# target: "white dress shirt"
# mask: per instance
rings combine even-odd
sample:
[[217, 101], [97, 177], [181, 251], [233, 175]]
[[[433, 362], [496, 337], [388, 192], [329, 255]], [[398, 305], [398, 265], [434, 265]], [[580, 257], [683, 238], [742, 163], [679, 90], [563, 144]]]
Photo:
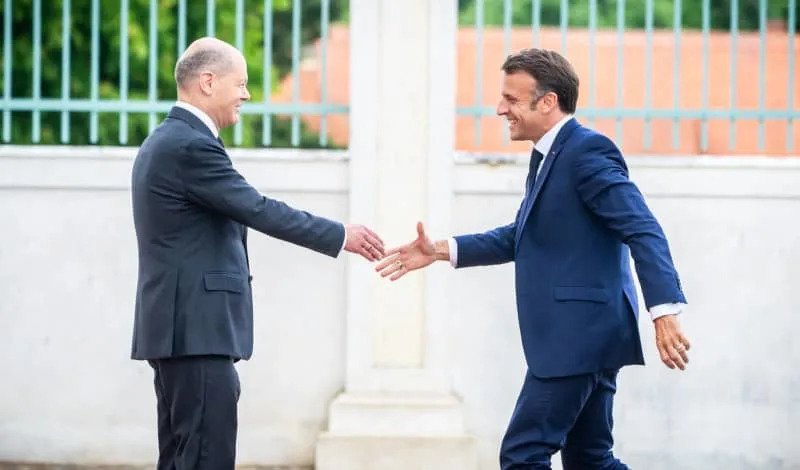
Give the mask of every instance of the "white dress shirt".
[[[565, 123], [572, 119], [574, 115], [567, 115], [557, 123], [549, 130], [534, 144], [534, 148], [540, 152], [544, 157], [537, 168], [536, 171], [537, 176], [545, 161], [545, 159], [550, 157], [548, 154], [559, 132]], [[681, 313], [687, 304], [680, 303], [669, 303], [653, 306], [649, 311], [652, 320], [665, 315]], [[448, 243], [450, 262], [453, 267], [457, 267], [457, 242], [455, 238], [449, 238]]]
[[181, 101], [176, 101], [175, 106], [182, 108], [190, 112], [203, 122], [211, 131], [214, 137], [216, 138], [220, 135], [216, 125], [209, 115], [200, 109], [188, 103]]
[[[175, 107], [179, 107], [188, 111], [198, 118], [209, 128], [215, 138], [219, 138], [219, 130], [214, 122], [208, 114], [195, 106], [179, 100], [175, 102]], [[342, 246], [337, 256], [341, 253], [345, 246], [347, 241], [347, 236], [346, 227], [342, 224], [345, 232]]]

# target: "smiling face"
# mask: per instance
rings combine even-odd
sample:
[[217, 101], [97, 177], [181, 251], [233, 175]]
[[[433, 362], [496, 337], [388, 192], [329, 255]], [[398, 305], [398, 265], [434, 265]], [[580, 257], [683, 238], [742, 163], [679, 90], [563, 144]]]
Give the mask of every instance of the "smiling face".
[[541, 138], [553, 124], [553, 113], [559, 109], [556, 95], [551, 92], [541, 92], [535, 79], [528, 73], [521, 71], [516, 71], [504, 75], [501, 97], [497, 107], [497, 114], [506, 118], [509, 127], [510, 139], [517, 141], [529, 140], [535, 142]]
[[231, 45], [215, 38], [207, 37], [196, 40], [189, 46], [176, 63], [175, 72], [179, 100], [195, 106], [206, 113], [214, 122], [218, 130], [236, 124], [240, 119], [240, 108], [250, 97], [247, 87], [248, 78], [246, 62], [243, 55]]
[[208, 95], [208, 101], [207, 112], [220, 129], [236, 124], [240, 118], [240, 109], [243, 103], [249, 99], [250, 95], [247, 89], [248, 76], [246, 63], [243, 57], [237, 53], [231, 60], [232, 67], [229, 71], [216, 74], [211, 73], [206, 78], [206, 88]]
[[538, 140], [543, 134], [541, 130], [541, 116], [537, 109], [537, 92], [536, 81], [528, 74], [521, 71], [504, 75], [500, 100], [497, 107], [497, 114], [507, 119], [511, 139], [516, 141], [525, 140]]
[[530, 48], [509, 56], [501, 67], [504, 73], [501, 97], [497, 107], [497, 113], [508, 121], [511, 140], [519, 141], [528, 140], [536, 143], [555, 125], [566, 116], [575, 113], [578, 96], [579, 80], [571, 64], [562, 56], [556, 52], [542, 49]]

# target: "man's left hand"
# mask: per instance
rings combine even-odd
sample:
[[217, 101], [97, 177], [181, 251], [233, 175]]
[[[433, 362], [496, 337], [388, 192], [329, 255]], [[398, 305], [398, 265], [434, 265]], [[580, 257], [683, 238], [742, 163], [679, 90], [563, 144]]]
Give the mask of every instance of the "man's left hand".
[[688, 352], [690, 348], [690, 344], [688, 340], [682, 332], [678, 319], [676, 315], [664, 315], [654, 320], [654, 324], [656, 335], [656, 342], [662, 362], [671, 369], [677, 367], [681, 370], [685, 370], [686, 365], [689, 361]]

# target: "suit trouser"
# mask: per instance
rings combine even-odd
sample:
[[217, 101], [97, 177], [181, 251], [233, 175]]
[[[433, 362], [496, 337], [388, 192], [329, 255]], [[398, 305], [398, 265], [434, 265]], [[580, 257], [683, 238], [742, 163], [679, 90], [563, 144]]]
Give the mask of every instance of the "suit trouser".
[[154, 370], [154, 383], [157, 401], [159, 456], [157, 470], [233, 470], [235, 465], [237, 428], [237, 407], [240, 390], [239, 380], [232, 358], [223, 356], [190, 356], [148, 361]]
[[616, 391], [616, 377], [619, 370], [608, 370], [595, 373], [560, 378], [544, 379], [535, 377], [528, 371], [521, 391], [501, 446], [500, 461], [502, 470], [528, 470], [551, 469], [551, 456], [560, 450], [564, 470], [624, 470], [629, 468], [615, 458], [611, 450], [613, 445], [613, 398]]

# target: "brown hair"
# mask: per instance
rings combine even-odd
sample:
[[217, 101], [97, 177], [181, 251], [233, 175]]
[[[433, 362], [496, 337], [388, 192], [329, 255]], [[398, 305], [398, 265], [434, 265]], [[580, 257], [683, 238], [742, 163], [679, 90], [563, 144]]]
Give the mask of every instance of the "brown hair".
[[560, 110], [565, 113], [571, 114], [575, 113], [578, 96], [579, 79], [572, 65], [561, 55], [557, 52], [543, 49], [529, 48], [508, 56], [503, 64], [502, 69], [506, 74], [510, 74], [522, 71], [531, 76], [537, 83], [536, 95], [540, 96], [551, 91], [556, 94]]

